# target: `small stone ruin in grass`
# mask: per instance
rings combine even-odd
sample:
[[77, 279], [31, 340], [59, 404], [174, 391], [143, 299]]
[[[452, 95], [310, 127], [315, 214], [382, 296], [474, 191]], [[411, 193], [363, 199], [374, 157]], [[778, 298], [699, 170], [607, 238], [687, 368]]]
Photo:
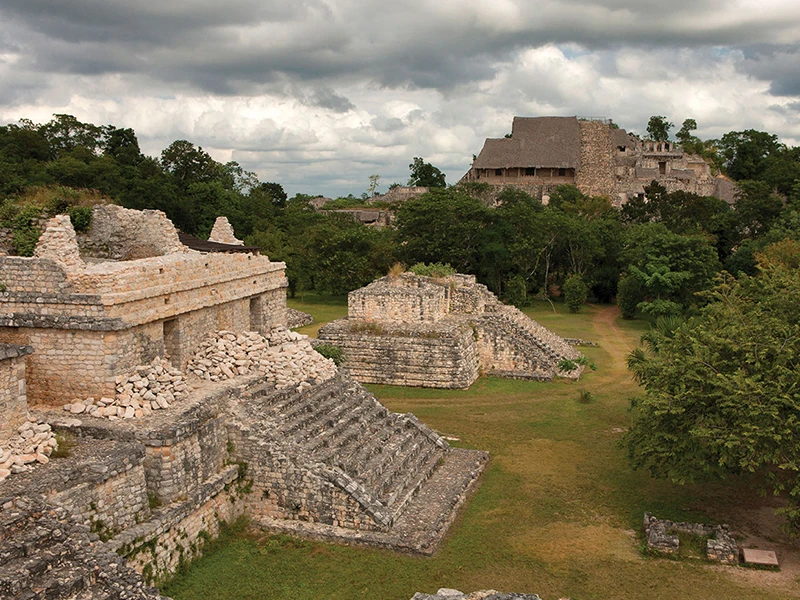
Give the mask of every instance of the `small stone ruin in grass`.
[[434, 594], [416, 593], [410, 600], [541, 600], [539, 596], [535, 594], [504, 593], [493, 590], [483, 590], [467, 594], [454, 589], [446, 588], [441, 588]]
[[34, 417], [30, 417], [18, 428], [17, 433], [9, 439], [0, 443], [0, 484], [12, 474], [28, 472], [38, 464], [46, 464], [51, 454], [58, 446], [57, 442], [49, 424], [45, 423], [39, 423]]
[[644, 513], [644, 528], [648, 550], [665, 555], [676, 555], [680, 549], [679, 533], [708, 538], [706, 546], [706, 559], [725, 564], [738, 564], [739, 550], [735, 540], [731, 536], [727, 525], [719, 525], [715, 526], [695, 523], [677, 522], [659, 519], [648, 513]]
[[90, 416], [107, 418], [111, 420], [141, 418], [149, 415], [152, 411], [167, 409], [172, 403], [181, 398], [191, 390], [181, 371], [171, 366], [168, 360], [158, 357], [148, 365], [137, 366], [132, 374], [119, 376], [116, 380], [116, 392], [114, 397], [88, 398], [64, 405], [64, 410], [74, 414], [85, 414]]
[[252, 373], [260, 373], [278, 389], [285, 389], [296, 386], [301, 391], [328, 380], [336, 374], [337, 369], [332, 360], [324, 357], [315, 351], [306, 336], [290, 331], [283, 326], [271, 330], [269, 337], [265, 337], [256, 332], [244, 332], [239, 334], [229, 331], [219, 331], [205, 339], [187, 367], [190, 373], [207, 380], [218, 381]]

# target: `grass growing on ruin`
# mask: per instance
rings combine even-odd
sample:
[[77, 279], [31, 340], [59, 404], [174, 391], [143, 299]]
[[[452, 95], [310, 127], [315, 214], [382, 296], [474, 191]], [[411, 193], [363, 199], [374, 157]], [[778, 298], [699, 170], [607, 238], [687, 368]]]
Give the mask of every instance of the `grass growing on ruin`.
[[[628, 399], [637, 389], [625, 367], [625, 358], [648, 324], [621, 321], [612, 307], [588, 307], [576, 316], [542, 303], [525, 311], [558, 334], [595, 341], [601, 346], [580, 348], [599, 368], [584, 375], [578, 383], [563, 381], [548, 383], [482, 378], [468, 390], [461, 391], [369, 386], [392, 411], [412, 412], [440, 432], [460, 439], [454, 445], [489, 450], [492, 458], [478, 489], [461, 513], [437, 555], [426, 559], [377, 550], [324, 544], [285, 537], [237, 533], [217, 545], [163, 591], [177, 600], [254, 599], [258, 598], [407, 600], [417, 591], [433, 592], [443, 586], [469, 591], [491, 588], [511, 592], [537, 593], [545, 600], [570, 599], [784, 599], [798, 591], [774, 585], [759, 587], [759, 580], [740, 576], [741, 569], [644, 557], [639, 533], [644, 510], [675, 520], [725, 522], [738, 505], [757, 502], [744, 481], [730, 480], [724, 485], [676, 486], [649, 478], [645, 473], [631, 471], [617, 442], [629, 422]], [[337, 313], [333, 304], [319, 304], [317, 314]], [[591, 403], [578, 400], [581, 389], [593, 394]]]

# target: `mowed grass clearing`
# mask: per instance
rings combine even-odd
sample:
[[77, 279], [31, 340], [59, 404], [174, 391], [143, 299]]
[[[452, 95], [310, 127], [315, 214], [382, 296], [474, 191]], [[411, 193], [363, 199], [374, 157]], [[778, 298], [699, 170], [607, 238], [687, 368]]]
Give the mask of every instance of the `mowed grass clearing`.
[[[644, 557], [641, 551], [641, 523], [644, 510], [673, 519], [734, 523], [729, 517], [743, 506], [758, 506], [761, 501], [744, 480], [727, 480], [724, 484], [677, 486], [632, 471], [618, 442], [629, 421], [628, 398], [638, 390], [625, 367], [625, 358], [648, 324], [621, 321], [614, 306], [588, 307], [577, 316], [566, 313], [563, 305], [538, 304], [525, 312], [560, 335], [596, 341], [600, 346], [580, 348], [598, 367], [596, 372], [587, 371], [578, 382], [542, 383], [483, 378], [466, 391], [368, 386], [387, 407], [396, 412], [412, 412], [441, 433], [460, 439], [452, 444], [488, 450], [492, 458], [479, 487], [461, 513], [435, 557], [421, 558], [366, 548], [340, 546], [232, 530], [163, 590], [177, 600], [252, 599], [258, 598], [407, 600], [417, 591], [433, 592], [442, 586], [468, 591], [488, 589], [539, 594], [545, 600], [570, 599], [781, 599], [800, 596], [796, 582], [778, 574], [711, 565], [698, 561], [682, 562]], [[316, 318], [345, 316], [346, 299], [307, 298], [305, 302], [289, 302], [294, 307], [312, 313]], [[593, 396], [589, 402], [578, 399], [583, 389]]]

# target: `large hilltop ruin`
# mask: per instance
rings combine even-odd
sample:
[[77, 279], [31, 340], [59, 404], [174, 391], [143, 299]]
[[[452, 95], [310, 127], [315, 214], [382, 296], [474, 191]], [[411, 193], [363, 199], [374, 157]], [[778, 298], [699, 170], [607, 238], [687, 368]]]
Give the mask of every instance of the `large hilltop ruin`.
[[[201, 551], [204, 541], [217, 534], [220, 523], [247, 514], [256, 526], [321, 539], [371, 545], [421, 554], [433, 553], [484, 466], [486, 453], [454, 448], [411, 414], [393, 414], [362, 386], [313, 350], [306, 337], [286, 330], [284, 265], [241, 245], [223, 220], [218, 222], [211, 241], [183, 239], [163, 213], [97, 206], [90, 230], [77, 236], [67, 215], [50, 220], [32, 258], [0, 256], [3, 285], [0, 300], [0, 515], [4, 527], [0, 542], [0, 593], [1, 597], [158, 598], [131, 569], [155, 583]], [[61, 436], [61, 458], [54, 459], [52, 431]]]
[[353, 377], [362, 382], [425, 387], [467, 388], [483, 373], [519, 379], [551, 380], [555, 376], [577, 378], [583, 369], [576, 363], [573, 370], [564, 371], [558, 365], [565, 359], [575, 362], [581, 354], [564, 340], [531, 319], [514, 307], [503, 304], [483, 285], [477, 284], [474, 276], [459, 274], [438, 278], [418, 276], [411, 273], [403, 273], [397, 276], [386, 276], [348, 295], [348, 317], [323, 326], [318, 334], [320, 342], [334, 344], [342, 349], [346, 366]]
[[617, 127], [609, 120], [572, 117], [514, 117], [511, 134], [503, 138], [488, 138], [462, 180], [485, 183], [498, 188], [509, 186], [518, 187], [539, 198], [549, 195], [558, 185], [575, 185], [585, 194], [609, 196], [617, 206], [624, 204], [631, 198], [644, 195], [644, 187], [655, 180], [669, 191], [684, 191], [706, 196], [716, 196], [732, 203], [734, 199], [734, 184], [724, 176], [712, 174], [710, 166], [701, 156], [685, 152], [681, 146], [673, 143], [643, 140]]

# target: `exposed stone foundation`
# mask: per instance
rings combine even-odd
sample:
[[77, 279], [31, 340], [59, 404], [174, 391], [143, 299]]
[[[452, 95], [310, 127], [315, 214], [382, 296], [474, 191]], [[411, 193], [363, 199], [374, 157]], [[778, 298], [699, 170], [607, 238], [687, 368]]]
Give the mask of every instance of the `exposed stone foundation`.
[[738, 564], [739, 556], [739, 550], [736, 542], [730, 534], [727, 525], [720, 525], [714, 526], [702, 524], [670, 521], [658, 519], [649, 513], [645, 513], [644, 520], [644, 528], [648, 549], [659, 554], [672, 555], [678, 552], [680, 545], [678, 532], [701, 537], [708, 537], [706, 551], [706, 559], [726, 564]]
[[494, 590], [484, 590], [466, 594], [457, 590], [448, 588], [441, 588], [434, 594], [416, 593], [410, 600], [541, 600], [539, 596], [535, 594], [502, 593]]

